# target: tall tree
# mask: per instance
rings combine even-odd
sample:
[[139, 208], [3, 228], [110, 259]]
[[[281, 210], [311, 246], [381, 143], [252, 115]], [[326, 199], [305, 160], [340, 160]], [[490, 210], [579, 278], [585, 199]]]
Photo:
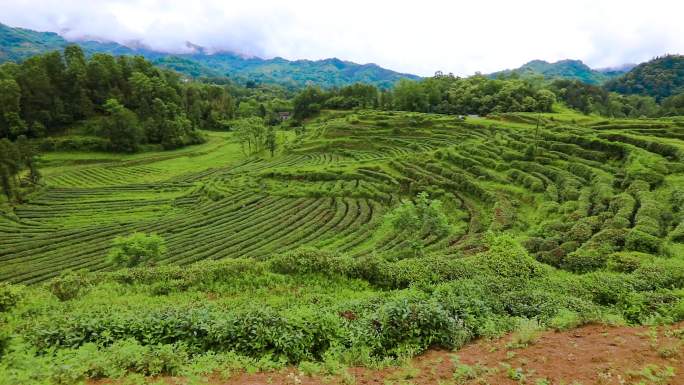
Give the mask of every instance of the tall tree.
[[91, 114], [93, 108], [91, 100], [87, 96], [86, 84], [87, 76], [87, 65], [85, 56], [83, 50], [77, 45], [68, 45], [64, 51], [64, 57], [66, 65], [64, 91], [64, 101], [68, 112], [75, 119], [81, 119]]
[[133, 152], [137, 151], [141, 142], [143, 133], [138, 124], [138, 119], [134, 113], [120, 104], [118, 100], [114, 99], [108, 99], [104, 105], [107, 116], [102, 125], [101, 134], [109, 140], [113, 151]]
[[34, 185], [40, 182], [41, 175], [36, 164], [37, 163], [38, 151], [35, 143], [28, 140], [27, 137], [22, 135], [17, 138], [16, 146], [19, 153], [20, 161], [29, 171], [28, 180]]
[[262, 150], [265, 143], [266, 129], [263, 120], [257, 117], [253, 117], [236, 120], [233, 124], [234, 138], [241, 146], [244, 153], [249, 154], [257, 153]]
[[21, 155], [16, 145], [5, 138], [0, 139], [0, 187], [2, 188], [3, 194], [7, 197], [8, 201], [13, 201], [17, 195], [15, 189], [18, 184], [17, 181], [17, 175], [19, 172], [21, 165]]
[[276, 131], [274, 127], [273, 126], [269, 126], [266, 136], [266, 148], [270, 151], [271, 155], [272, 158], [277, 148], [277, 142]]
[[326, 99], [326, 95], [324, 93], [319, 87], [313, 87], [309, 86], [295, 97], [293, 102], [294, 106], [294, 115], [296, 119], [304, 119], [312, 116], [320, 111], [322, 105]]

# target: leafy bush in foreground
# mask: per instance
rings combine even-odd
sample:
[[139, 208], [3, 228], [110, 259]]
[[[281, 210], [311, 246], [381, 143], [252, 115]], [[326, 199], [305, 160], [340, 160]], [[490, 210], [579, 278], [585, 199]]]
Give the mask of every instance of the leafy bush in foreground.
[[129, 267], [133, 267], [143, 263], [147, 263], [156, 261], [163, 255], [166, 250], [164, 239], [156, 234], [147, 235], [142, 233], [134, 233], [126, 237], [116, 237], [113, 243], [113, 246], [108, 255], [109, 262], [117, 266]]
[[[204, 262], [186, 267], [174, 266], [140, 267], [113, 272], [59, 277], [46, 286], [26, 289], [32, 295], [22, 296], [12, 312], [18, 316], [7, 328], [7, 359], [0, 367], [0, 374], [17, 373], [17, 360], [30, 360], [50, 368], [51, 362], [75, 362], [69, 369], [45, 369], [53, 384], [81, 378], [118, 377], [130, 372], [146, 375], [179, 373], [198, 362], [233, 355], [243, 364], [252, 360], [282, 363], [317, 362], [331, 359], [348, 364], [372, 364], [414, 355], [432, 346], [457, 348], [476, 336], [493, 337], [514, 329], [522, 321], [562, 329], [593, 321], [644, 323], [672, 322], [684, 319], [684, 269], [679, 259], [662, 260], [636, 253], [615, 255], [606, 262], [612, 271], [601, 270], [579, 275], [555, 269], [536, 261], [511, 236], [501, 235], [487, 238], [488, 250], [471, 256], [430, 256], [391, 261], [376, 257], [355, 258], [342, 254], [311, 249], [297, 250], [262, 260], [233, 260]], [[72, 295], [71, 284], [88, 288]], [[113, 292], [122, 300], [111, 298]]]

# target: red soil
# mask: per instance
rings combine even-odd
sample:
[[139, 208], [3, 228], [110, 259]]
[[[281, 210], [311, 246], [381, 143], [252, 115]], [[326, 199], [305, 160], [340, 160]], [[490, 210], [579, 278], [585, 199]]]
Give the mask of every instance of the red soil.
[[[534, 343], [522, 348], [510, 347], [511, 336], [493, 341], [481, 340], [468, 345], [455, 352], [432, 350], [414, 359], [404, 367], [378, 370], [359, 368], [348, 369], [349, 376], [307, 376], [292, 368], [276, 372], [251, 374], [241, 373], [224, 380], [216, 377], [207, 380], [210, 385], [253, 385], [274, 384], [307, 385], [355, 384], [404, 385], [442, 384], [449, 385], [472, 384], [509, 385], [521, 384], [588, 385], [624, 385], [628, 384], [661, 385], [684, 385], [684, 322], [673, 326], [654, 329], [643, 327], [638, 328], [591, 325], [565, 332], [543, 332]], [[167, 384], [186, 384], [183, 378], [165, 378]], [[468, 372], [472, 375], [459, 374]]]

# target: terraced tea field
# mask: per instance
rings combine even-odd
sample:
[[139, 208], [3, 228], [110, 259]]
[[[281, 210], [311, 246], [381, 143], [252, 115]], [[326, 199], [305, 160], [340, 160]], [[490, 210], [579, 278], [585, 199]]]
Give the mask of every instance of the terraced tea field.
[[481, 238], [487, 231], [507, 231], [519, 238], [539, 261], [577, 273], [603, 268], [615, 252], [634, 251], [664, 258], [684, 254], [684, 123], [680, 120], [607, 121], [564, 114], [511, 114], [461, 121], [452, 116], [370, 111], [325, 115], [306, 125], [306, 134], [296, 138], [289, 132], [282, 152], [274, 157], [245, 157], [228, 133], [209, 133], [209, 143], [177, 151], [120, 156], [105, 154], [49, 153], [43, 159], [46, 188], [0, 219], [0, 280], [18, 283], [38, 283], [69, 269], [110, 270], [105, 257], [114, 237], [136, 231], [159, 233], [169, 247], [162, 264], [186, 264], [205, 259], [264, 257], [301, 247], [337, 250], [358, 257], [375, 253], [391, 259], [405, 258], [415, 252], [402, 235], [390, 231], [382, 218], [399, 200], [423, 191], [445, 202], [453, 229], [447, 236], [424, 239], [422, 254], [461, 256], [474, 253], [482, 248]]

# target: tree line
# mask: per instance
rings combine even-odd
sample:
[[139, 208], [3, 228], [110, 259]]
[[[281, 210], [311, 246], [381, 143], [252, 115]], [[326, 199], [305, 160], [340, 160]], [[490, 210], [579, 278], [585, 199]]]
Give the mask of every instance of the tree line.
[[[41, 176], [36, 165], [37, 151], [34, 144], [29, 141], [26, 137], [22, 135], [13, 142], [5, 138], [0, 138], [0, 188], [2, 192], [10, 202], [23, 200], [20, 188], [23, 184], [29, 184], [34, 185], [38, 184]], [[20, 180], [20, 175], [24, 170], [28, 170], [28, 174], [24, 181]]]
[[326, 90], [313, 86], [308, 87], [297, 94], [293, 100], [295, 118], [302, 119], [309, 117], [324, 109], [349, 109], [357, 107], [460, 115], [517, 112], [551, 112], [553, 104], [558, 101], [585, 114], [593, 113], [612, 118], [630, 118], [684, 115], [684, 92], [664, 99], [659, 103], [654, 97], [641, 95], [624, 95], [609, 91], [604, 87], [591, 85], [575, 80], [557, 80], [549, 83], [537, 78], [520, 78], [515, 75], [493, 79], [479, 74], [465, 79], [439, 73], [434, 76], [417, 81], [402, 79], [390, 90], [381, 90], [371, 85], [359, 84]]
[[585, 114], [593, 113], [612, 118], [629, 118], [669, 116], [684, 115], [684, 93], [673, 95], [663, 99], [659, 104], [655, 97], [635, 94], [625, 95], [609, 91], [604, 87], [590, 85], [579, 81], [563, 80], [556, 80], [550, 84], [550, 88], [560, 101], [564, 102], [569, 107], [575, 109]]
[[609, 81], [605, 84], [605, 88], [610, 91], [614, 91], [623, 94], [638, 94], [651, 96], [660, 102], [670, 97], [684, 92], [684, 55], [665, 55], [639, 65], [623, 76]]
[[73, 45], [65, 48], [63, 52], [56, 51], [32, 57], [20, 63], [7, 62], [0, 66], [0, 137], [15, 140], [19, 137], [42, 138], [62, 132], [80, 122], [87, 122], [88, 131], [105, 138], [108, 151], [137, 151], [142, 144], [158, 144], [167, 149], [204, 141], [198, 129], [228, 129], [233, 118], [259, 115], [273, 119], [274, 110], [287, 108], [286, 95], [273, 88], [249, 90], [225, 82], [221, 84], [183, 79], [180, 75], [172, 71], [158, 68], [142, 57], [116, 56], [98, 53], [87, 58], [80, 47]]
[[467, 78], [441, 75], [416, 81], [402, 78], [391, 90], [380, 90], [371, 85], [357, 84], [326, 91], [316, 87], [309, 87], [298, 94], [294, 99], [294, 110], [296, 118], [305, 118], [314, 114], [322, 108], [339, 109], [347, 109], [357, 107], [370, 107], [382, 109], [451, 114], [486, 114], [498, 112], [536, 111], [549, 112], [556, 99], [552, 92], [524, 80], [508, 80], [490, 79], [483, 76], [475, 76]]

